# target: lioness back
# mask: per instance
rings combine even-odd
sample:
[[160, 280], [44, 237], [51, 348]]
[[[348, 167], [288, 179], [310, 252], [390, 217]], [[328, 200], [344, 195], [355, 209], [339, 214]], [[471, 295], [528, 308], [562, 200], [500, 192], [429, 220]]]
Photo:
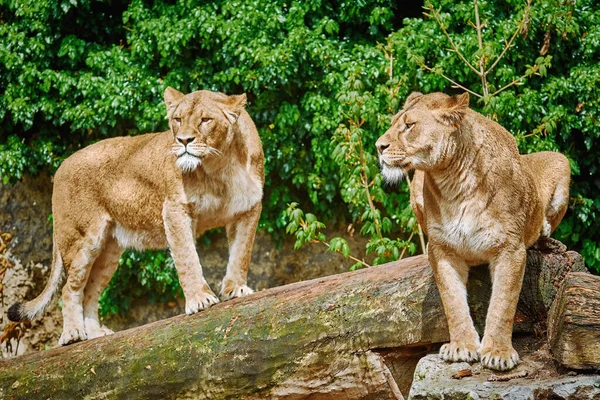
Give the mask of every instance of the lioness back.
[[[166, 173], [165, 168], [171, 136], [169, 132], [163, 132], [130, 137], [120, 137], [102, 140], [73, 154], [60, 166], [55, 175], [53, 194], [53, 217], [56, 222], [55, 229], [86, 229], [94, 220], [105, 219], [115, 230], [115, 235], [123, 247], [142, 249], [147, 248], [163, 248], [167, 245], [162, 222], [162, 205], [165, 195]], [[144, 231], [136, 240], [132, 240], [134, 235], [122, 234], [128, 230]]]

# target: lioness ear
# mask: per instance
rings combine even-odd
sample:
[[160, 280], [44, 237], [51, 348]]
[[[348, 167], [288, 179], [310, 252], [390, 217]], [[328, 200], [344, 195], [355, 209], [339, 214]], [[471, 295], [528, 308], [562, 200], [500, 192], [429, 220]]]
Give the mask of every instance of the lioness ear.
[[177, 90], [169, 86], [165, 89], [164, 96], [164, 100], [167, 107], [167, 110], [170, 111], [177, 101], [183, 97], [184, 97], [184, 94]]
[[230, 122], [233, 125], [238, 119], [242, 111], [247, 103], [247, 97], [245, 93], [240, 95], [233, 95], [228, 97], [227, 104], [223, 111], [224, 114]]
[[449, 98], [446, 103], [444, 108], [437, 110], [436, 115], [441, 122], [447, 125], [451, 125], [458, 126], [468, 108], [469, 102], [469, 94], [470, 93], [466, 92], [462, 94], [455, 96]]

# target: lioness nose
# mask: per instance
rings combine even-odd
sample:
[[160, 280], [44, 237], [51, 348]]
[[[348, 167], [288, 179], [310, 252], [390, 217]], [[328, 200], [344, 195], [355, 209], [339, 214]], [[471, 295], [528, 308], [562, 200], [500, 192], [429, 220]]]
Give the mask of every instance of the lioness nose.
[[380, 154], [386, 149], [389, 147], [389, 144], [383, 143], [376, 143], [376, 148], [377, 146], [378, 151]]
[[181, 138], [183, 137], [176, 137], [177, 141], [185, 146], [194, 141], [196, 139], [193, 137], [187, 137]]

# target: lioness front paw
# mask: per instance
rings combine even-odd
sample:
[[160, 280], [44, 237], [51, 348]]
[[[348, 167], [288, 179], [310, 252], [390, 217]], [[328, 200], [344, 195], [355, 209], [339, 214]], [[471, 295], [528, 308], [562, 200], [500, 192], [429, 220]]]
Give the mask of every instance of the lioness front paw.
[[114, 333], [113, 331], [108, 328], [104, 325], [100, 325], [98, 321], [92, 318], [85, 318], [85, 324], [87, 336], [88, 340], [89, 339], [110, 335]]
[[255, 292], [245, 284], [243, 285], [237, 286], [225, 285], [220, 293], [220, 298], [224, 300], [228, 300], [239, 297], [244, 297]]
[[511, 347], [509, 348], [500, 349], [494, 348], [484, 348], [479, 351], [481, 359], [481, 363], [485, 368], [501, 371], [507, 371], [517, 366], [519, 359], [518, 353]]
[[81, 341], [87, 340], [88, 336], [84, 328], [80, 327], [69, 328], [65, 327], [59, 339], [58, 344], [62, 346]]
[[470, 344], [462, 342], [453, 341], [445, 344], [441, 347], [439, 352], [440, 358], [445, 361], [454, 362], [463, 361], [470, 362], [479, 361], [479, 356], [477, 350], [477, 344]]
[[186, 307], [185, 305], [186, 314], [190, 315], [198, 312], [218, 303], [219, 303], [219, 299], [212, 292], [205, 292], [196, 294], [193, 298], [186, 298]]

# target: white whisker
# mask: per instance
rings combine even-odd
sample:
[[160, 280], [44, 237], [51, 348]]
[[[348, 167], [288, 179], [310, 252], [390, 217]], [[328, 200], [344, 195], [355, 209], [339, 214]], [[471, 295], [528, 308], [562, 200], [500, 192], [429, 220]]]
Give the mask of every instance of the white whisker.
[[207, 152], [208, 154], [212, 154], [218, 156], [223, 156], [223, 153], [219, 150], [215, 148], [211, 147], [207, 147]]

